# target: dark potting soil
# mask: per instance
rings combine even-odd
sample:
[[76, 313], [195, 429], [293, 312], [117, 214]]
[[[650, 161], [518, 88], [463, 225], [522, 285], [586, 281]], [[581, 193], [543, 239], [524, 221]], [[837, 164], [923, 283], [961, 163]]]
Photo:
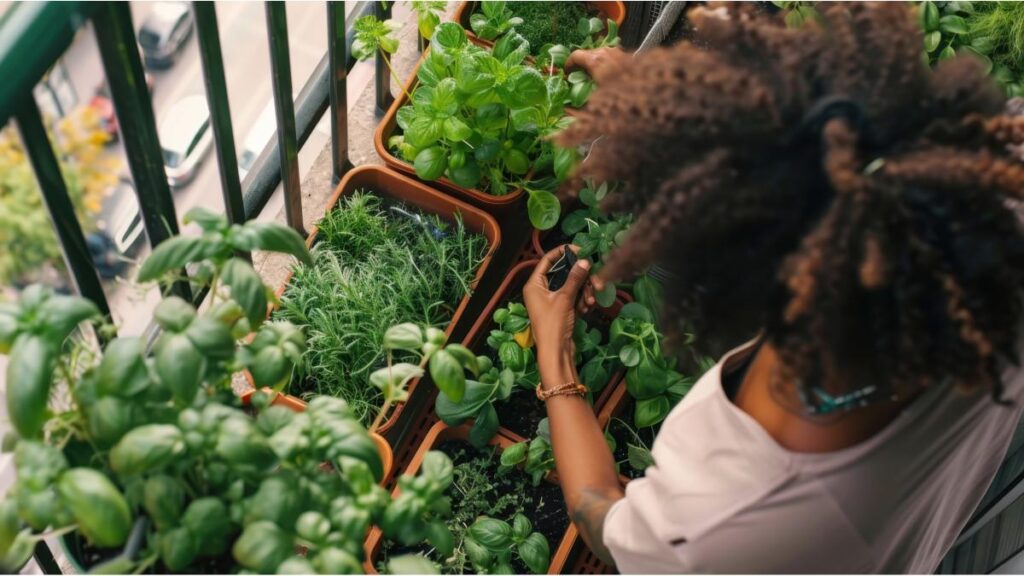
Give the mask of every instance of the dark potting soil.
[[[95, 548], [73, 533], [63, 539], [69, 553], [81, 567], [87, 570], [99, 564], [113, 559], [121, 553], [121, 548]], [[234, 572], [237, 568], [229, 550], [222, 555], [214, 558], [206, 558], [198, 560], [182, 572], [188, 574], [229, 574]], [[161, 562], [157, 562], [144, 573], [159, 574], [165, 574], [172, 573]]]
[[627, 398], [622, 407], [608, 425], [607, 430], [615, 442], [615, 449], [613, 454], [619, 473], [631, 479], [639, 478], [644, 476], [644, 471], [633, 468], [628, 461], [628, 444], [641, 446], [637, 439], [637, 435], [647, 449], [653, 448], [654, 440], [660, 428], [660, 424], [653, 427], [637, 429], [633, 428], [633, 416], [635, 403], [631, 398]]
[[553, 249], [571, 242], [572, 238], [563, 232], [560, 225], [540, 235], [540, 243], [542, 250], [546, 253]]
[[[447, 494], [452, 500], [453, 517], [447, 521], [455, 536], [456, 550], [450, 559], [441, 558], [428, 544], [406, 547], [387, 540], [383, 542], [375, 565], [383, 572], [389, 558], [406, 554], [422, 554], [439, 564], [444, 574], [469, 574], [474, 573], [462, 549], [461, 543], [468, 528], [478, 516], [485, 515], [510, 522], [515, 513], [522, 513], [531, 521], [534, 531], [539, 532], [547, 539], [552, 557], [560, 544], [569, 523], [560, 486], [546, 481], [534, 488], [528, 475], [517, 469], [499, 472], [499, 451], [491, 447], [478, 451], [462, 440], [447, 440], [434, 447], [450, 457], [455, 467], [455, 479]], [[529, 573], [528, 569], [515, 557], [512, 565], [517, 573]]]
[[530, 439], [537, 435], [537, 427], [541, 420], [547, 416], [545, 407], [537, 398], [533, 392], [517, 387], [507, 401], [495, 403], [495, 408], [498, 415], [499, 425], [526, 439]]

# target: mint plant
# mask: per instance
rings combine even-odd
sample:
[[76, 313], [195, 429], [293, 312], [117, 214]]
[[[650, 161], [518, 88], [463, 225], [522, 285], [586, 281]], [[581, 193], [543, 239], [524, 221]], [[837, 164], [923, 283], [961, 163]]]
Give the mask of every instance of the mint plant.
[[619, 315], [612, 323], [610, 330], [610, 349], [618, 354], [620, 363], [627, 368], [626, 375], [627, 389], [635, 401], [634, 424], [641, 428], [653, 426], [664, 420], [670, 410], [689, 390], [694, 382], [675, 370], [677, 361], [664, 355], [661, 346], [663, 337], [658, 331], [652, 314], [646, 307], [634, 302], [624, 306]]
[[560, 206], [551, 191], [568, 173], [576, 159], [576, 150], [556, 147], [546, 138], [566, 126], [562, 92], [568, 89], [560, 78], [544, 78], [536, 69], [523, 64], [530, 46], [518, 35], [506, 35], [489, 51], [471, 44], [459, 24], [443, 23], [436, 28], [429, 53], [421, 63], [417, 76], [419, 84], [407, 105], [399, 109], [396, 120], [403, 133], [392, 136], [387, 144], [401, 157], [412, 164], [419, 178], [430, 181], [444, 176], [463, 188], [478, 188], [500, 197], [521, 186], [529, 195], [528, 209], [531, 222], [539, 228], [549, 228], [557, 222]]
[[477, 36], [483, 40], [492, 41], [524, 23], [523, 19], [515, 16], [507, 2], [500, 0], [488, 0], [480, 3], [479, 11], [470, 16], [470, 27]]
[[441, 23], [441, 16], [444, 12], [448, 3], [444, 0], [412, 0], [411, 7], [417, 16], [417, 24], [421, 51], [425, 48], [425, 44], [433, 35], [436, 28]]

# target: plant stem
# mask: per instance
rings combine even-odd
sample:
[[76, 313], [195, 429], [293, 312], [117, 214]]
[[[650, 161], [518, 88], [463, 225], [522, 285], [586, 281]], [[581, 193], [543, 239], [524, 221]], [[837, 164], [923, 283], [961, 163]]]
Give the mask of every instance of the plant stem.
[[412, 101], [412, 97], [410, 93], [406, 90], [404, 85], [398, 77], [394, 70], [392, 66], [389, 58], [386, 51], [381, 49], [380, 52], [392, 78], [393, 78], [401, 90], [406, 96], [411, 103]]

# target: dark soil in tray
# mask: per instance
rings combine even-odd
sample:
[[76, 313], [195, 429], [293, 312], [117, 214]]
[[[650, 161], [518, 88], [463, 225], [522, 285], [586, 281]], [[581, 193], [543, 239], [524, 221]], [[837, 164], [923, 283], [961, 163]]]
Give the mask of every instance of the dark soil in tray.
[[508, 400], [504, 402], [499, 402], [495, 404], [500, 426], [505, 428], [526, 439], [533, 438], [537, 432], [537, 427], [541, 420], [547, 416], [544, 404], [538, 400], [533, 392], [520, 388], [516, 388]]
[[[455, 479], [448, 493], [452, 500], [453, 516], [448, 522], [455, 535], [456, 550], [451, 559], [442, 558], [428, 545], [405, 547], [385, 539], [375, 562], [377, 568], [383, 572], [389, 557], [412, 553], [424, 554], [442, 567], [442, 572], [447, 574], [474, 573], [461, 548], [464, 533], [477, 516], [484, 515], [510, 522], [515, 513], [521, 512], [531, 521], [534, 531], [539, 532], [547, 539], [552, 556], [560, 544], [569, 523], [560, 486], [546, 481], [535, 488], [527, 475], [517, 469], [499, 473], [499, 452], [491, 446], [479, 451], [462, 441], [448, 440], [433, 448], [449, 455], [455, 466]], [[530, 571], [515, 557], [512, 564], [517, 573], [524, 574]]]
[[[101, 563], [111, 560], [120, 554], [122, 550], [118, 548], [96, 548], [87, 544], [76, 535], [72, 534], [63, 539], [69, 553], [81, 566], [87, 570]], [[229, 550], [219, 557], [201, 559], [188, 567], [184, 573], [195, 574], [228, 574], [234, 572], [237, 568]], [[164, 574], [172, 573], [159, 562], [149, 568], [145, 573]]]
[[[644, 476], [644, 472], [637, 470], [631, 466], [628, 460], [628, 445], [645, 446], [649, 451], [653, 446], [654, 439], [660, 428], [660, 424], [654, 427], [631, 430], [633, 423], [634, 402], [631, 398], [627, 398], [616, 416], [612, 418], [608, 425], [607, 430], [615, 442], [614, 458], [617, 464], [619, 473], [631, 479], [639, 478]], [[638, 442], [637, 435], [642, 443]]]

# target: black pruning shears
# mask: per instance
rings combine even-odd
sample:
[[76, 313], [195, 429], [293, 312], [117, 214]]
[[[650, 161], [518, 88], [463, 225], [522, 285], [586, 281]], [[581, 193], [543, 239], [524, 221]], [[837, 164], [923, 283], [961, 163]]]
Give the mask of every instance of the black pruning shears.
[[563, 247], [563, 254], [551, 267], [545, 274], [548, 282], [548, 289], [552, 291], [557, 291], [564, 285], [570, 272], [578, 260], [577, 255], [567, 245]]
[[409, 219], [424, 227], [432, 236], [435, 240], [439, 240], [447, 236], [447, 233], [438, 227], [432, 224], [420, 215], [409, 212], [397, 206], [392, 206], [389, 210], [401, 216]]

